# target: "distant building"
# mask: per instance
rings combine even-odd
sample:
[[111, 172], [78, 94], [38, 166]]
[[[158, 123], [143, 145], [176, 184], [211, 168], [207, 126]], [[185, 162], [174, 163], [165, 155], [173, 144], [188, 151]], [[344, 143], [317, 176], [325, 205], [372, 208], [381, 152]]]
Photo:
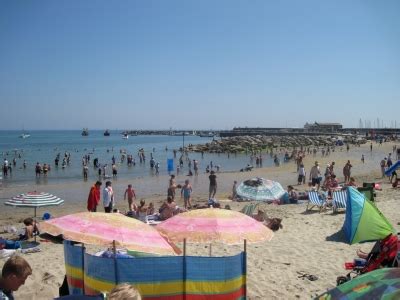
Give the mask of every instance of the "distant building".
[[343, 128], [342, 124], [338, 123], [326, 123], [314, 122], [313, 124], [307, 123], [304, 126], [305, 131], [310, 132], [336, 132], [342, 129]]

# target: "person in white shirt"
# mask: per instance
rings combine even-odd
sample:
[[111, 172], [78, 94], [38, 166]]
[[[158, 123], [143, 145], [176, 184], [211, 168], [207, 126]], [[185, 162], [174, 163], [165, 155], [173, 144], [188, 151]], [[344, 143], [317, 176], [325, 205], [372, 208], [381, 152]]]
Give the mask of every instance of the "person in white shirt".
[[106, 213], [111, 213], [114, 205], [114, 196], [113, 192], [112, 185], [111, 181], [107, 181], [103, 190], [103, 203], [104, 209]]
[[315, 187], [316, 184], [317, 186], [317, 190], [319, 190], [320, 186], [320, 180], [321, 175], [318, 161], [316, 161], [314, 166], [311, 168], [309, 178], [311, 181], [313, 187]]
[[305, 168], [303, 163], [302, 162], [299, 166], [298, 173], [298, 185], [300, 185], [304, 183], [305, 181], [306, 173]]

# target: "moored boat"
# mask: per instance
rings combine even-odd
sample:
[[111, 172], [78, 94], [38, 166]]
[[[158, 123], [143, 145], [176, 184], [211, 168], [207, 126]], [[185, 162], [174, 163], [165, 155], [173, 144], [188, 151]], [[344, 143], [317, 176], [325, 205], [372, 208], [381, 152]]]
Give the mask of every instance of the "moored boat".
[[84, 136], [88, 136], [89, 134], [88, 128], [83, 128], [81, 135]]

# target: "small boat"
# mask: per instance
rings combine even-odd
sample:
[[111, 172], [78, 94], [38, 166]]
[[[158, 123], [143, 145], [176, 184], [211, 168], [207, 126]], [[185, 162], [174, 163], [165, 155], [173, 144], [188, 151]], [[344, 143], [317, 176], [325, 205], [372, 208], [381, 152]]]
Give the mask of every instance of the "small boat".
[[124, 134], [123, 132], [123, 135], [122, 139], [128, 139], [129, 137], [129, 135], [126, 131]]
[[81, 135], [84, 136], [88, 136], [89, 134], [88, 128], [83, 128]]
[[103, 132], [104, 136], [110, 136], [110, 133], [108, 129], [106, 130], [105, 130], [104, 134]]
[[29, 138], [30, 136], [30, 134], [27, 134], [24, 129], [24, 126], [22, 132], [22, 133], [20, 136], [19, 134], [19, 138], [26, 139], [24, 138]]
[[24, 139], [26, 138], [29, 138], [30, 136], [30, 134], [23, 133], [18, 137]]

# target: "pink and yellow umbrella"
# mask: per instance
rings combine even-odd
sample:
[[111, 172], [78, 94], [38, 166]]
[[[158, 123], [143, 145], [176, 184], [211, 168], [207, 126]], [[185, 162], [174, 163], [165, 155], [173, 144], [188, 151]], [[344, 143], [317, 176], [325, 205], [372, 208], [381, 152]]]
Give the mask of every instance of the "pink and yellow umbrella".
[[127, 217], [121, 214], [113, 213], [95, 213], [83, 212], [52, 219], [41, 224], [42, 231], [54, 236], [62, 235], [64, 239], [89, 244], [109, 246], [115, 242], [115, 246], [138, 252], [151, 253], [163, 255], [173, 255], [181, 252], [174, 244], [170, 243], [153, 227], [135, 219]]
[[167, 220], [156, 226], [157, 230], [164, 234], [173, 242], [181, 242], [186, 239], [188, 242], [203, 243], [210, 243], [214, 241], [218, 241], [227, 244], [240, 244], [245, 240], [250, 243], [271, 240], [273, 236], [273, 232], [261, 223], [250, 217], [240, 212], [230, 210], [213, 208], [199, 209], [179, 214]]

